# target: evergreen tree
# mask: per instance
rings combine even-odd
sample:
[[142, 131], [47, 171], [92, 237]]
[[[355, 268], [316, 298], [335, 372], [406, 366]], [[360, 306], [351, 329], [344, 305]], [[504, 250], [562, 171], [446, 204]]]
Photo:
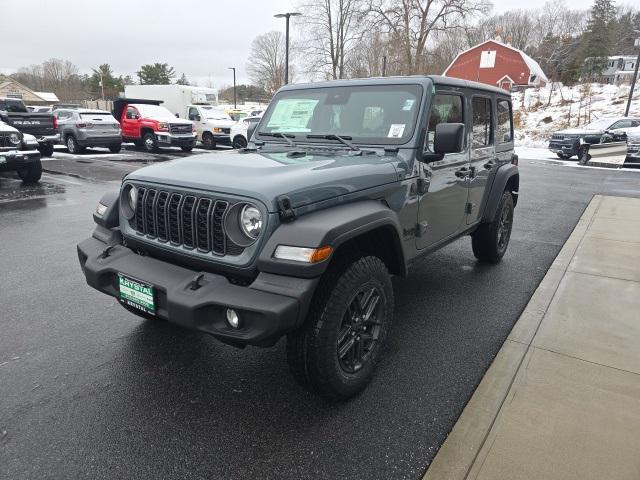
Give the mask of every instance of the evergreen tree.
[[183, 73], [181, 76], [175, 83], [179, 85], [190, 85], [190, 83], [185, 74]]
[[611, 27], [616, 15], [616, 9], [614, 5], [614, 0], [595, 0], [590, 12], [590, 16], [587, 25], [587, 29], [584, 36], [584, 44], [583, 56], [584, 60], [583, 74], [588, 77], [592, 78], [600, 73], [607, 66], [607, 57], [611, 54], [612, 40]]
[[125, 80], [122, 76], [116, 77], [113, 73], [111, 66], [108, 64], [102, 64], [92, 70], [93, 74], [87, 78], [88, 86], [91, 93], [96, 97], [100, 97], [104, 88], [104, 98], [117, 98], [120, 92], [124, 91]]
[[143, 65], [137, 73], [141, 85], [157, 84], [166, 85], [171, 84], [172, 77], [175, 77], [175, 70], [166, 63], [156, 63]]

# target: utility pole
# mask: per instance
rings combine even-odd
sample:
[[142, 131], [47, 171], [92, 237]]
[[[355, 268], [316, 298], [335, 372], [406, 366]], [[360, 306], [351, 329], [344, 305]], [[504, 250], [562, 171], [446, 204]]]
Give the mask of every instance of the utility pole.
[[382, 73], [382, 77], [385, 77], [386, 75], [386, 74], [387, 56], [383, 56]]
[[301, 16], [302, 14], [298, 12], [287, 12], [283, 13], [274, 15], [275, 18], [286, 18], [285, 48], [285, 78], [284, 83], [285, 85], [289, 83], [289, 32], [290, 16]]
[[100, 67], [98, 71], [100, 75], [100, 82], [102, 99], [104, 102], [105, 97], [104, 96], [104, 86], [102, 70], [101, 71]]
[[237, 103], [236, 86], [236, 68], [234, 67], [229, 67], [227, 68], [233, 70], [233, 91], [234, 105], [234, 109], [238, 108], [237, 107]]
[[[635, 67], [633, 76], [631, 80], [630, 90], [628, 100], [625, 111], [625, 117], [629, 115], [629, 113], [632, 97], [634, 92], [635, 84], [637, 79], [640, 61], [640, 38], [637, 38], [634, 43], [635, 47], [639, 49], [638, 55], [635, 63]], [[640, 34], [640, 31], [636, 30], [634, 31]]]

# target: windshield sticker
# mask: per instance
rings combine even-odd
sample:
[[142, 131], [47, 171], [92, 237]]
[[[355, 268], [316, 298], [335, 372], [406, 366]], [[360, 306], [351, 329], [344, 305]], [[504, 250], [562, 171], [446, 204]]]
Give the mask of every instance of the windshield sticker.
[[405, 127], [405, 124], [391, 124], [390, 127], [387, 137], [390, 138], [401, 138], [403, 135]]
[[412, 108], [415, 101], [414, 99], [406, 99], [402, 108], [403, 111], [410, 111]]
[[312, 116], [315, 108], [319, 100], [305, 99], [281, 99], [277, 103], [266, 127], [272, 131], [287, 132], [295, 131], [306, 132], [310, 131], [308, 127], [308, 123]]

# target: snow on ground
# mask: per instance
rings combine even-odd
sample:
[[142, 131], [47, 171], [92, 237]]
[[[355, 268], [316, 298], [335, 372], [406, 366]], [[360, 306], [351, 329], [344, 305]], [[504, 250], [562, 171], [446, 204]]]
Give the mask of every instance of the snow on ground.
[[[512, 95], [516, 130], [516, 145], [522, 146], [543, 148], [547, 146], [549, 139], [554, 132], [566, 128], [580, 126], [602, 117], [610, 117], [623, 116], [629, 92], [629, 85], [606, 85], [593, 83], [578, 85], [571, 87], [559, 87], [557, 83], [551, 93], [551, 85], [541, 88], [530, 88], [522, 92], [516, 92]], [[629, 116], [640, 116], [640, 87], [634, 93]]]
[[515, 152], [519, 157], [520, 160], [532, 160], [541, 164], [551, 164], [576, 168], [590, 169], [614, 170], [619, 171], [634, 172], [640, 175], [640, 169], [623, 167], [624, 168], [602, 167], [587, 165], [589, 166], [580, 165], [575, 157], [571, 160], [559, 160], [556, 155], [549, 151], [546, 147], [544, 148], [525, 146], [520, 145], [515, 147]]

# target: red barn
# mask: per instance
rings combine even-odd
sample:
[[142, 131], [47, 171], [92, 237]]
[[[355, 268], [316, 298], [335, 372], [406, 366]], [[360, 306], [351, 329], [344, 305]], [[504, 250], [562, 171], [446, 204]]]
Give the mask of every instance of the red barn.
[[509, 90], [513, 88], [535, 86], [543, 86], [549, 81], [538, 63], [522, 51], [497, 40], [488, 40], [458, 54], [454, 60], [442, 74], [445, 76], [480, 82]]

